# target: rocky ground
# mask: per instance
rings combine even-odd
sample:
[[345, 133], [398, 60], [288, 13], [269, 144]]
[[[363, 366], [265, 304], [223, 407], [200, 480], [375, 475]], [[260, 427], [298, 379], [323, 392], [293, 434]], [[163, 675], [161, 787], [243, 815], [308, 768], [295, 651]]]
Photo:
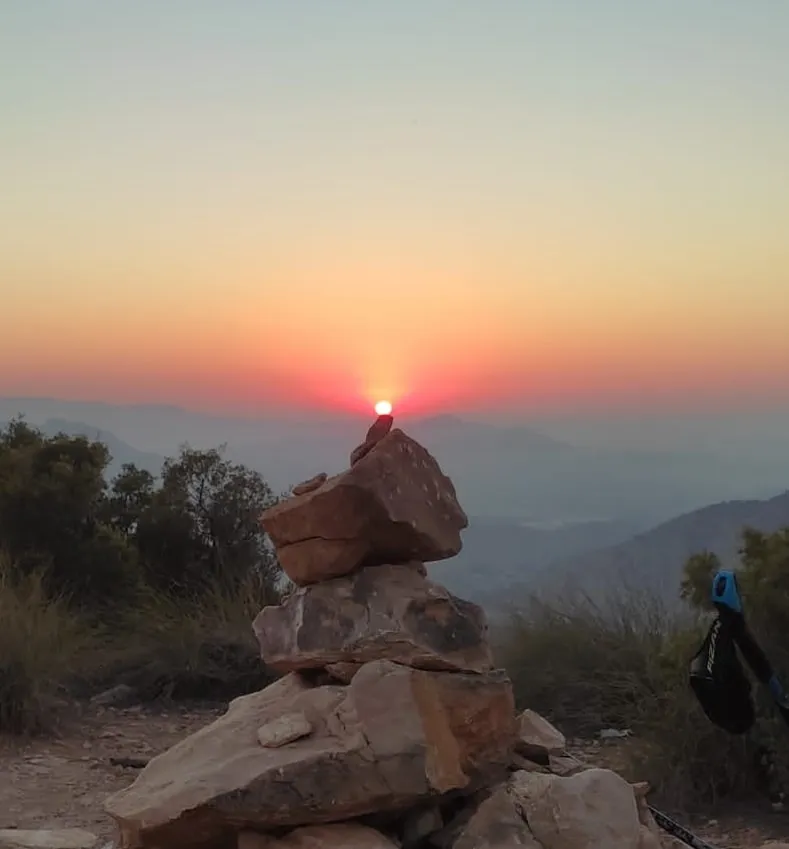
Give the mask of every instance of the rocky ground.
[[[103, 814], [102, 804], [105, 797], [129, 784], [135, 778], [138, 769], [118, 763], [149, 758], [212, 720], [223, 711], [221, 707], [201, 707], [148, 710], [139, 708], [94, 710], [69, 724], [57, 738], [23, 742], [17, 739], [0, 737], [0, 828], [84, 828], [102, 837], [114, 837], [113, 823]], [[755, 849], [770, 839], [779, 839], [789, 834], [789, 815], [775, 815], [753, 812], [714, 821], [706, 819], [692, 823], [696, 832], [721, 849]], [[574, 753], [586, 762], [615, 767], [619, 753], [616, 744], [575, 748]]]
[[0, 738], [0, 828], [85, 828], [102, 837], [113, 837], [115, 832], [113, 823], [103, 812], [104, 798], [133, 781], [138, 769], [117, 762], [124, 759], [148, 759], [209, 722], [222, 712], [221, 708], [205, 708], [150, 711], [138, 708], [122, 709], [98, 709], [69, 724], [57, 738], [22, 742], [14, 738]]

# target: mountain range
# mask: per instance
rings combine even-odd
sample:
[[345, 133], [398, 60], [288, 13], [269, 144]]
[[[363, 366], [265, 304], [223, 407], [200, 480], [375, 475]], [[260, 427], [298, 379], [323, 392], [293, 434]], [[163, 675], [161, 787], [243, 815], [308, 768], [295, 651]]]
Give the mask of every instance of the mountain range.
[[623, 541], [594, 550], [579, 552], [553, 560], [542, 574], [531, 575], [528, 584], [555, 587], [572, 587], [594, 597], [605, 596], [614, 586], [625, 586], [647, 591], [669, 603], [676, 600], [684, 563], [691, 555], [705, 551], [715, 552], [725, 566], [734, 566], [737, 561], [743, 527], [750, 527], [769, 534], [789, 525], [789, 490], [777, 496], [764, 500], [736, 500], [717, 503], [682, 515]]
[[[712, 440], [705, 450], [652, 450], [632, 444], [627, 448], [562, 441], [528, 423], [509, 426], [445, 416], [397, 421], [435, 455], [454, 481], [469, 515], [517, 523], [537, 524], [621, 522], [641, 530], [707, 504], [732, 499], [762, 499], [784, 490], [789, 480], [789, 450], [759, 453], [718, 449]], [[57, 419], [62, 426], [114, 435], [116, 464], [139, 451], [145, 455], [140, 464], [159, 466], [159, 457], [174, 455], [183, 442], [199, 449], [227, 444], [227, 457], [259, 470], [278, 492], [320, 471], [337, 472], [346, 466], [350, 450], [366, 431], [368, 420], [348, 416], [248, 418], [206, 415], [173, 407], [117, 405], [49, 399], [0, 398], [0, 421], [21, 412], [35, 425]]]
[[[450, 561], [430, 565], [431, 574], [455, 592], [493, 608], [546, 588], [574, 587], [595, 595], [624, 583], [656, 591], [667, 600], [675, 600], [683, 562], [696, 551], [713, 550], [729, 563], [736, 555], [739, 535], [744, 524], [770, 531], [789, 523], [789, 455], [780, 453], [769, 459], [755, 454], [629, 449], [571, 444], [528, 426], [507, 427], [443, 416], [405, 421], [401, 425], [435, 455], [456, 485], [461, 502], [471, 518], [461, 554]], [[130, 407], [39, 399], [0, 399], [0, 421], [21, 413], [47, 433], [83, 434], [106, 442], [113, 457], [110, 474], [130, 462], [157, 474], [165, 456], [172, 456], [184, 442], [200, 449], [226, 443], [228, 458], [260, 470], [278, 491], [323, 470], [331, 474], [347, 466], [349, 450], [363, 436], [368, 422], [347, 417], [295, 420], [212, 417], [168, 407]]]

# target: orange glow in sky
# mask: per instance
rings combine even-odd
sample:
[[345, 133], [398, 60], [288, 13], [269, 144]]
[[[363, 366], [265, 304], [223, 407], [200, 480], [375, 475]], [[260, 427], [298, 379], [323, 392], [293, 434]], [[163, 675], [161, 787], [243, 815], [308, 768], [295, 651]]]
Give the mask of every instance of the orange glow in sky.
[[386, 398], [401, 415], [505, 406], [701, 404], [789, 394], [789, 238], [789, 170], [785, 165], [789, 142], [789, 4], [760, 15], [760, 2], [731, 4], [725, 15], [709, 16], [703, 4], [624, 4], [610, 0], [574, 4], [461, 4], [445, 15], [441, 3], [349, 4], [346, 16], [319, 2], [306, 17], [292, 4], [207, 3], [188, 16], [164, 3], [53, 5], [45, 16], [28, 0], [6, 0], [0, 45], [4, 68], [0, 187], [0, 395], [42, 395], [173, 404], [218, 411], [296, 408], [363, 413]]

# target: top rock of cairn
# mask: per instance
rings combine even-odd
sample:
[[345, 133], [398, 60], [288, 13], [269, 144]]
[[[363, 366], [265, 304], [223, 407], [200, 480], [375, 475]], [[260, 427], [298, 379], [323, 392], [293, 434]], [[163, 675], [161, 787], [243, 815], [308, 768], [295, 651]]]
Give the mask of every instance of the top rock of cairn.
[[262, 524], [277, 549], [280, 564], [287, 575], [295, 584], [303, 586], [343, 576], [366, 566], [414, 561], [427, 562], [445, 559], [458, 554], [462, 547], [460, 532], [468, 526], [468, 518], [458, 502], [454, 486], [429, 452], [399, 429], [391, 429], [391, 416], [381, 416], [372, 426], [364, 443], [354, 450], [349, 470], [328, 479], [321, 475], [295, 488], [293, 497], [269, 509], [262, 517]]

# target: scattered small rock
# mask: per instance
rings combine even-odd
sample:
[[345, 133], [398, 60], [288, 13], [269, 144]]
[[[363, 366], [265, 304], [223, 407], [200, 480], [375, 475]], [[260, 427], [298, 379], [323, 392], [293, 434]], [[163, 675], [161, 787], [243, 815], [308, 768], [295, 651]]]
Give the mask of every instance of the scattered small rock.
[[326, 482], [328, 478], [327, 474], [324, 472], [316, 475], [312, 478], [294, 486], [292, 491], [294, 496], [302, 495], [313, 491], [319, 488]]
[[267, 723], [259, 728], [257, 732], [258, 743], [265, 748], [278, 748], [310, 735], [313, 731], [313, 726], [303, 712], [285, 714]]
[[623, 739], [628, 737], [631, 735], [631, 731], [627, 729], [622, 730], [610, 728], [601, 730], [598, 735], [601, 740]]
[[132, 757], [114, 756], [109, 758], [110, 765], [136, 769], [142, 769], [148, 764], [148, 759], [144, 758]]
[[91, 700], [91, 704], [97, 707], [114, 707], [131, 706], [139, 697], [137, 691], [129, 685], [125, 684], [119, 684], [95, 696]]

